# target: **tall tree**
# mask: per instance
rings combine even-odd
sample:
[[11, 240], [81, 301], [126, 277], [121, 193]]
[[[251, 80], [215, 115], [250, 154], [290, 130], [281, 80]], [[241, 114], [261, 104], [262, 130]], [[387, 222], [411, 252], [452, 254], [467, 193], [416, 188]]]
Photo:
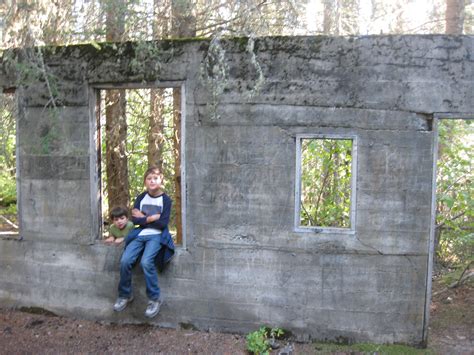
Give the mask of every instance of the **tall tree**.
[[331, 34], [334, 27], [334, 22], [338, 20], [334, 18], [336, 13], [337, 14], [336, 8], [337, 4], [337, 0], [336, 2], [332, 0], [324, 0], [324, 7], [323, 28], [323, 33], [326, 34]]
[[[157, 166], [163, 172], [163, 154], [165, 141], [164, 126], [164, 111], [165, 89], [158, 88], [150, 90], [150, 107], [149, 126], [148, 137], [147, 160], [149, 166]], [[152, 31], [153, 39], [160, 39], [168, 37], [169, 33], [168, 27], [170, 7], [168, 1], [154, 0], [153, 14]]]
[[323, 34], [340, 35], [353, 35], [359, 33], [359, 0], [324, 0], [323, 5], [324, 5], [323, 18]]
[[[121, 89], [119, 90], [107, 90], [105, 99], [106, 107], [105, 113], [106, 119], [106, 164], [107, 186], [108, 204], [110, 209], [114, 206], [123, 206], [128, 207], [130, 203], [128, 175], [128, 168], [126, 150], [127, 124], [126, 119], [126, 103], [125, 90]], [[121, 41], [125, 31], [125, 22], [126, 4], [125, 0], [120, 0], [116, 1], [105, 1], [103, 4], [105, 9], [106, 19], [106, 41]]]
[[446, 11], [445, 15], [446, 27], [446, 31], [445, 29], [446, 34], [450, 34], [454, 35], [463, 33], [464, 18], [465, 2], [464, 0], [446, 0]]

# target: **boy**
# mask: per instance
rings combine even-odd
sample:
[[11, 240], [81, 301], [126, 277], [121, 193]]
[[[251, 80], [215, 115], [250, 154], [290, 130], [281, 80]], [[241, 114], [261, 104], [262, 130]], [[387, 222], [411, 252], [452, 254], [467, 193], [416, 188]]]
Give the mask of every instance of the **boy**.
[[141, 254], [140, 264], [145, 276], [146, 292], [149, 299], [145, 314], [149, 318], [153, 318], [158, 314], [162, 302], [155, 263], [157, 257], [166, 262], [170, 260], [174, 252], [174, 245], [168, 227], [172, 202], [168, 195], [163, 192], [163, 175], [157, 167], [151, 167], [144, 173], [144, 183], [146, 190], [136, 198], [132, 212], [132, 220], [134, 224], [139, 226], [126, 237], [125, 242], [126, 246], [121, 259], [120, 270], [120, 279], [118, 289], [118, 298], [114, 305], [114, 310], [118, 312], [123, 311], [133, 299], [132, 288], [132, 268]]
[[128, 234], [134, 227], [133, 223], [128, 219], [128, 211], [123, 207], [119, 206], [112, 209], [110, 213], [110, 219], [112, 220], [112, 224], [109, 228], [109, 238], [105, 239], [105, 243], [113, 243], [118, 244], [122, 243], [124, 239]]

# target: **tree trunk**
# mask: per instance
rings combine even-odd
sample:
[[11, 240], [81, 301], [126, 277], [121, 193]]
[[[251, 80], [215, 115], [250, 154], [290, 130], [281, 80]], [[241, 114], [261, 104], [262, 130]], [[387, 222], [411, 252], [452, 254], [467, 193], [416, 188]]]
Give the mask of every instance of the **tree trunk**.
[[[107, 189], [109, 210], [115, 206], [122, 205], [120, 206], [128, 207], [130, 203], [128, 175], [128, 168], [126, 151], [127, 125], [125, 112], [126, 108], [125, 90], [110, 90], [106, 91], [106, 108], [105, 112], [106, 118], [106, 163]], [[106, 41], [120, 41], [124, 33], [125, 12], [126, 6], [123, 0], [118, 1], [107, 1], [103, 3], [106, 11]]]
[[[148, 166], [157, 166], [163, 173], [163, 153], [165, 140], [164, 127], [164, 108], [165, 90], [160, 88], [150, 90], [150, 110], [147, 155]], [[167, 16], [169, 9], [169, 4], [161, 0], [154, 0], [153, 29], [153, 39], [158, 39], [168, 37], [168, 26], [169, 16]]]
[[183, 37], [196, 37], [196, 17], [193, 13], [193, 2], [190, 0], [181, 0], [179, 1], [172, 1], [171, 16], [172, 14], [172, 36], [176, 38]]
[[163, 151], [165, 139], [164, 132], [164, 89], [159, 88], [150, 90], [150, 111], [149, 124], [148, 139], [147, 160], [149, 166], [157, 166], [163, 173]]
[[324, 0], [324, 8], [323, 29], [323, 33], [326, 34], [331, 34], [331, 32], [333, 28], [334, 18], [333, 14], [334, 10], [334, 1], [332, 0]]
[[128, 171], [126, 149], [127, 128], [125, 111], [126, 107], [125, 94], [125, 90], [108, 90], [106, 94], [106, 163], [107, 189], [109, 210], [115, 206], [121, 206], [128, 207], [130, 199], [129, 192]]
[[445, 33], [447, 34], [458, 35], [463, 33], [465, 1], [463, 0], [446, 0], [446, 14], [445, 12], [446, 29]]

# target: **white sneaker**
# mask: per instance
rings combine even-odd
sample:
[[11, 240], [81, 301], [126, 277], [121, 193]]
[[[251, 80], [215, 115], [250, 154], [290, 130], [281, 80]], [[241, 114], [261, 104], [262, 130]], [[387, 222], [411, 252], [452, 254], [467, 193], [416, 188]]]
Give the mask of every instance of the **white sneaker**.
[[145, 316], [148, 318], [152, 318], [156, 316], [159, 313], [161, 305], [163, 302], [162, 298], [157, 299], [159, 300], [149, 300], [145, 313]]
[[133, 296], [129, 297], [131, 298], [123, 298], [119, 297], [116, 301], [114, 305], [114, 311], [119, 312], [123, 311], [128, 305], [130, 303], [133, 301]]

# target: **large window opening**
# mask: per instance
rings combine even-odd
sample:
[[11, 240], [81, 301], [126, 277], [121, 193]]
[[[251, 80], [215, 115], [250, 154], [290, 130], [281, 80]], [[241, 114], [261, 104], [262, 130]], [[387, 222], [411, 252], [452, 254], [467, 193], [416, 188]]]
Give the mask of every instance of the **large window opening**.
[[474, 263], [474, 135], [474, 119], [439, 119], [438, 124], [438, 136], [436, 190], [435, 244], [435, 262], [440, 266], [452, 269], [457, 269], [461, 272]]
[[295, 192], [295, 225], [297, 230], [318, 232], [326, 229], [334, 231], [340, 230], [345, 231], [352, 229], [354, 224], [354, 194], [353, 181], [354, 173], [355, 137], [309, 136], [297, 136], [297, 174]]
[[16, 165], [16, 137], [17, 107], [14, 93], [4, 93], [0, 95], [0, 117], [1, 121], [0, 128], [0, 237], [13, 237], [15, 238], [19, 236], [19, 231], [17, 213], [17, 180], [16, 176], [17, 172]]
[[163, 88], [105, 89], [99, 90], [98, 121], [98, 135], [97, 139], [99, 155], [98, 160], [98, 168], [100, 172], [100, 184], [102, 229], [101, 237], [106, 238], [110, 222], [109, 211], [116, 206], [124, 206], [130, 211], [137, 196], [144, 191], [143, 176], [148, 167], [157, 166], [164, 173], [164, 191], [170, 196], [173, 201], [169, 228], [176, 244], [181, 245], [183, 241], [181, 190], [181, 137], [182, 133], [181, 124], [181, 88], [173, 87]]

